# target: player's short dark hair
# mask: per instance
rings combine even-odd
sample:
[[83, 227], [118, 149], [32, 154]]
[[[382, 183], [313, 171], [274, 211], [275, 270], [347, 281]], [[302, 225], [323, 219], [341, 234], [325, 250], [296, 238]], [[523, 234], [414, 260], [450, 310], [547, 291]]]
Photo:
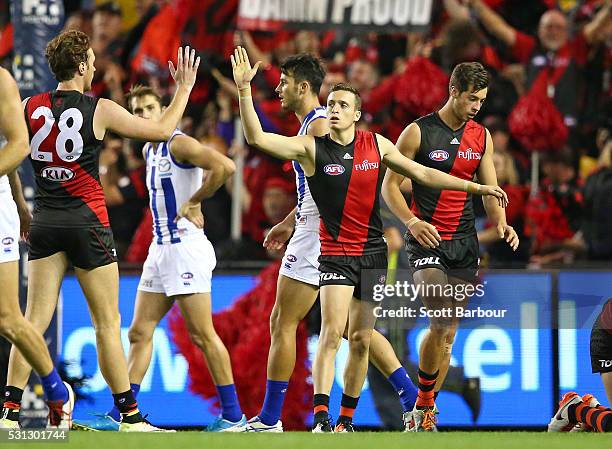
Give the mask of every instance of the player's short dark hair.
[[90, 47], [89, 37], [83, 32], [76, 30], [70, 30], [61, 33], [50, 41], [46, 46], [45, 53], [50, 68], [58, 82], [67, 81], [73, 79], [78, 70], [79, 64], [83, 62], [87, 63], [88, 57], [87, 53]]
[[330, 89], [330, 93], [338, 91], [347, 91], [354, 94], [355, 98], [355, 109], [359, 111], [361, 110], [361, 97], [359, 92], [356, 88], [351, 85], [347, 83], [340, 83], [335, 85]]
[[133, 85], [125, 96], [126, 102], [131, 112], [131, 100], [134, 98], [140, 98], [146, 96], [151, 96], [155, 98], [161, 107], [162, 105], [162, 97], [153, 87], [137, 84]]
[[466, 62], [459, 64], [454, 68], [450, 78], [449, 86], [455, 86], [460, 92], [465, 92], [471, 89], [472, 92], [476, 92], [488, 87], [489, 81], [489, 74], [482, 64], [478, 62]]
[[297, 83], [306, 81], [310, 84], [312, 92], [316, 95], [318, 95], [326, 73], [325, 69], [321, 60], [311, 54], [304, 53], [302, 54], [294, 55], [290, 56], [283, 61], [280, 67], [281, 72], [288, 76], [292, 76]]

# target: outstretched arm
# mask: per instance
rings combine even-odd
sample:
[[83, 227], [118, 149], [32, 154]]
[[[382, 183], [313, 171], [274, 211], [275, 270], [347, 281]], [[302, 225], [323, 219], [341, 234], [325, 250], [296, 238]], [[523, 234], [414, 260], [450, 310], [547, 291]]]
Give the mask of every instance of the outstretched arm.
[[410, 178], [423, 185], [439, 189], [463, 191], [470, 193], [481, 195], [491, 195], [496, 197], [503, 208], [507, 205], [507, 196], [503, 190], [497, 185], [481, 185], [467, 180], [463, 180], [437, 170], [421, 165], [402, 155], [396, 147], [387, 139], [382, 136], [377, 135], [379, 146], [384, 163], [392, 170]]
[[111, 130], [120, 135], [129, 138], [145, 141], [164, 141], [170, 138], [182, 116], [187, 105], [190, 93], [195, 83], [197, 70], [201, 59], [195, 55], [195, 50], [191, 50], [187, 47], [178, 49], [177, 66], [175, 70], [173, 63], [169, 61], [170, 72], [176, 83], [177, 87], [173, 100], [163, 113], [159, 121], [149, 120], [134, 116], [121, 106], [109, 99], [100, 99], [94, 114], [94, 132], [97, 138], [102, 139], [107, 129]]
[[[387, 170], [383, 181], [381, 193], [391, 211], [402, 221], [417, 241], [424, 247], [433, 248], [437, 247], [441, 238], [435, 227], [431, 224], [418, 218], [409, 208], [405, 198], [401, 191], [400, 187], [406, 176], [397, 173], [391, 170]], [[413, 161], [420, 146], [421, 137], [419, 126], [415, 123], [411, 123], [402, 133], [399, 138], [396, 145], [401, 154]]]
[[287, 160], [297, 160], [302, 162], [308, 159], [308, 155], [314, 153], [314, 138], [310, 136], [285, 137], [277, 134], [264, 132], [262, 128], [253, 103], [250, 83], [256, 73], [261, 61], [252, 68], [245, 49], [237, 46], [231, 58], [234, 80], [238, 89], [241, 118], [247, 143], [254, 146], [275, 157]]
[[20, 164], [30, 153], [28, 133], [25, 121], [18, 89], [15, 81], [7, 70], [0, 68], [0, 135], [4, 136], [7, 142], [0, 154], [0, 176], [4, 176], [16, 169]]

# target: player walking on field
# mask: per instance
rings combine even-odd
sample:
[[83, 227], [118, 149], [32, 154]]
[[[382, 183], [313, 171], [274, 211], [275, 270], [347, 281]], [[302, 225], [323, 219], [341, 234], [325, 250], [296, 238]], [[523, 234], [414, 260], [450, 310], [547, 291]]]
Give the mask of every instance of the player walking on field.
[[[189, 48], [179, 49], [177, 67], [169, 63], [171, 74], [178, 86], [172, 102], [157, 121], [137, 117], [110, 100], [93, 98], [82, 94], [90, 89], [95, 69], [95, 56], [86, 34], [78, 31], [66, 31], [48, 43], [46, 54], [51, 69], [59, 83], [57, 90], [40, 94], [26, 99], [24, 108], [29, 131], [31, 156], [37, 184], [34, 213], [29, 236], [29, 275], [26, 317], [40, 333], [46, 330], [56, 308], [61, 282], [68, 267], [71, 263], [87, 300], [95, 331], [100, 369], [113, 394], [114, 401], [121, 414], [121, 431], [159, 431], [142, 417], [130, 386], [127, 366], [120, 338], [120, 317], [118, 307], [118, 269], [114, 245], [98, 171], [98, 161], [104, 135], [109, 130], [126, 137], [142, 140], [165, 141], [171, 137], [185, 108], [196, 77], [199, 60]], [[13, 346], [10, 358], [6, 394], [6, 400], [18, 405], [32, 368], [18, 350]], [[9, 418], [18, 419], [18, 413], [13, 413]]]
[[[49, 425], [56, 426], [69, 427], [74, 403], [74, 395], [69, 385], [62, 382], [54, 366], [44, 339], [40, 331], [35, 329], [30, 322], [25, 319], [21, 312], [18, 299], [19, 261], [20, 256], [18, 243], [20, 235], [25, 238], [28, 232], [31, 216], [24, 199], [17, 170], [20, 163], [29, 153], [27, 128], [21, 112], [21, 102], [16, 83], [7, 70], [0, 68], [0, 284], [2, 288], [0, 296], [0, 334], [9, 340], [23, 355], [40, 377], [49, 409]], [[4, 408], [0, 417], [0, 429], [19, 429], [18, 414], [19, 404], [13, 401], [17, 392], [11, 388], [5, 392]]]
[[[467, 192], [445, 190], [414, 180], [412, 210], [408, 206], [399, 188], [404, 179], [404, 175], [388, 171], [385, 176], [382, 192], [388, 207], [406, 224], [408, 231], [406, 245], [415, 283], [427, 286], [470, 283], [475, 280], [479, 263], [478, 248], [471, 195]], [[448, 101], [439, 111], [420, 118], [406, 128], [398, 139], [397, 147], [403, 155], [427, 167], [456, 176], [467, 181], [477, 175], [479, 182], [496, 186], [497, 182], [492, 156], [493, 142], [487, 129], [473, 120], [486, 98], [489, 76], [480, 63], [462, 63], [455, 67], [451, 75]], [[436, 431], [434, 401], [447, 373], [458, 320], [453, 318], [431, 318], [429, 329], [420, 346], [418, 394], [413, 415], [415, 431]], [[500, 238], [504, 238], [515, 251], [520, 240], [513, 228], [506, 223], [505, 211], [493, 197], [483, 197], [484, 206], [490, 221], [494, 223]], [[434, 294], [446, 290], [424, 288], [420, 298], [429, 310], [464, 307], [465, 303], [457, 303], [453, 297], [438, 296]]]
[[352, 419], [366, 375], [371, 335], [375, 323], [374, 306], [369, 296], [367, 279], [362, 279], [362, 270], [387, 270], [387, 248], [383, 235], [378, 200], [383, 174], [381, 164], [428, 185], [495, 196], [504, 204], [508, 200], [499, 186], [483, 186], [424, 167], [401, 155], [392, 143], [383, 137], [370, 132], [356, 131], [355, 124], [361, 116], [359, 93], [349, 85], [338, 85], [333, 88], [327, 100], [327, 117], [331, 133], [323, 137], [302, 136], [288, 137], [263, 132], [252, 101], [250, 83], [256, 73], [259, 63], [252, 69], [245, 50], [239, 46], [231, 57], [234, 77], [240, 96], [240, 111], [247, 142], [276, 157], [297, 161], [303, 170], [311, 192], [320, 214], [320, 227], [321, 255], [319, 259], [322, 323], [318, 349], [313, 368], [316, 389], [315, 395], [329, 396], [333, 380], [334, 359], [348, 320], [349, 354], [344, 377], [344, 388], [341, 413], [336, 425], [336, 432], [353, 432]]

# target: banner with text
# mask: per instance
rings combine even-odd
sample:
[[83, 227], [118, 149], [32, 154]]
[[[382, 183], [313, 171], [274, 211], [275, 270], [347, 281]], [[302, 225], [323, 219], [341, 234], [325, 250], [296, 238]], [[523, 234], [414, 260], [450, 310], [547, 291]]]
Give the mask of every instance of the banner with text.
[[239, 5], [238, 28], [243, 29], [268, 31], [291, 30], [333, 30], [341, 29], [348, 32], [357, 31], [402, 32], [426, 30], [430, 24], [433, 0], [241, 0]]

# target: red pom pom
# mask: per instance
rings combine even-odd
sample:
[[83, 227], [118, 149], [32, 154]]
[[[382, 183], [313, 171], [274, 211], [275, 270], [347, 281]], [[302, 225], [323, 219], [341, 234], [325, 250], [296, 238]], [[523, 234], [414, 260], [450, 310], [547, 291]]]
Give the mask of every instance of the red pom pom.
[[530, 93], [519, 99], [509, 116], [508, 123], [511, 135], [528, 151], [557, 151], [563, 147], [568, 137], [568, 130], [559, 111], [551, 100], [544, 95]]
[[418, 56], [412, 58], [407, 61], [405, 70], [399, 81], [395, 94], [395, 100], [409, 111], [418, 116], [425, 115], [440, 107], [448, 95], [448, 83], [449, 79], [443, 70], [426, 58]]
[[[269, 322], [270, 314], [275, 301], [277, 280], [280, 262], [273, 262], [260, 273], [257, 285], [253, 289], [242, 296], [228, 309], [213, 315], [213, 321], [217, 333], [226, 346], [231, 358], [234, 380], [243, 412], [249, 417], [259, 414], [265, 396], [268, 349], [270, 345]], [[306, 419], [310, 411], [310, 399], [312, 395], [312, 386], [306, 382], [310, 375], [307, 355], [307, 332], [303, 322], [297, 330], [296, 364], [285, 399], [282, 418], [284, 429], [304, 429]], [[211, 409], [217, 412], [219, 406], [216, 389], [209, 372], [201, 350], [192, 343], [184, 321], [177, 307], [170, 312], [169, 327], [176, 345], [189, 364], [190, 390], [206, 399], [212, 400]]]

